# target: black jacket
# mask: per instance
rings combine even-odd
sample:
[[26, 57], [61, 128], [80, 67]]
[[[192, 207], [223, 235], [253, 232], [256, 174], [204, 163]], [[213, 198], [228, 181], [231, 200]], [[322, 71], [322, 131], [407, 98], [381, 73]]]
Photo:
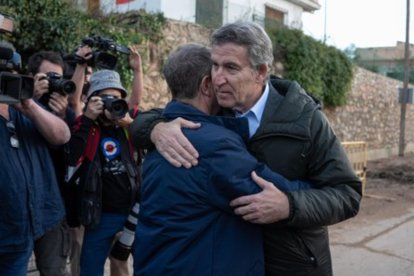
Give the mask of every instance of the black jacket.
[[[361, 198], [361, 182], [355, 174], [342, 146], [321, 110], [319, 104], [313, 99], [295, 82], [277, 79], [271, 79], [270, 92], [259, 128], [249, 143], [249, 150], [260, 161], [264, 162], [273, 170], [290, 179], [308, 180], [315, 185], [315, 189], [290, 192], [287, 193], [290, 205], [290, 215], [288, 219], [271, 225], [265, 225], [264, 230], [266, 275], [332, 275], [332, 270], [327, 225], [331, 225], [357, 215]], [[278, 101], [281, 94], [283, 99]], [[275, 108], [277, 101], [279, 105]]]
[[[99, 224], [103, 205], [102, 198], [102, 168], [101, 159], [98, 153], [98, 146], [101, 141], [100, 131], [101, 129], [97, 123], [83, 115], [77, 118], [77, 119], [72, 131], [72, 136], [68, 144], [69, 152], [68, 160], [70, 166], [81, 166], [78, 168], [79, 182], [79, 188], [77, 198], [79, 220], [81, 224], [88, 228], [94, 228]], [[121, 158], [127, 172], [129, 183], [123, 183], [130, 187], [130, 205], [131, 208], [138, 198], [138, 189], [140, 181], [138, 162], [134, 159], [134, 150], [128, 138], [129, 135], [125, 129], [120, 127], [116, 128], [116, 136], [121, 144]], [[77, 177], [72, 177], [71, 183], [75, 181]]]

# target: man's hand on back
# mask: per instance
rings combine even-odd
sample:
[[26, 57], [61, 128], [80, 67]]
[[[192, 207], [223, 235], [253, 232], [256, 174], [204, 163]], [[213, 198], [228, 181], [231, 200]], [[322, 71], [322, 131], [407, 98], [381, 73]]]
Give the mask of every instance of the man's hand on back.
[[178, 118], [170, 122], [159, 123], [154, 127], [151, 133], [151, 140], [155, 145], [159, 153], [171, 164], [176, 167], [184, 166], [186, 168], [190, 168], [198, 164], [198, 153], [197, 151], [184, 135], [181, 128], [196, 128], [200, 127], [200, 123], [196, 123], [180, 118]]
[[262, 189], [262, 191], [258, 193], [250, 195], [238, 197], [230, 202], [230, 206], [234, 209], [235, 214], [240, 215], [245, 220], [253, 223], [264, 224], [273, 223], [285, 219], [289, 217], [289, 202], [287, 196], [283, 192], [278, 189], [271, 183], [260, 177], [253, 171], [252, 174], [252, 178]]

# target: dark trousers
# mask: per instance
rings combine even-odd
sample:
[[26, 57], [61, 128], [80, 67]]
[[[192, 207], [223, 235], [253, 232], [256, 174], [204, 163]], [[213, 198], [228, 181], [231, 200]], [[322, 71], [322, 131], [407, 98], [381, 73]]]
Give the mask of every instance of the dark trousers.
[[70, 247], [71, 245], [69, 228], [64, 220], [56, 226], [51, 230], [45, 233], [42, 237], [35, 241], [34, 250], [36, 261], [36, 266], [39, 271], [41, 276], [67, 276], [66, 270], [67, 260], [70, 253]]

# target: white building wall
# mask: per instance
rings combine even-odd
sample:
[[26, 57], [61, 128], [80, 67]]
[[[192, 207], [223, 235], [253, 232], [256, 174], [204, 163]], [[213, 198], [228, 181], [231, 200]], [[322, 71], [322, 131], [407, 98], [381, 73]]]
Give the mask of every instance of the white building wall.
[[133, 0], [130, 2], [123, 4], [116, 4], [116, 0], [100, 0], [101, 11], [105, 13], [114, 12], [120, 12], [120, 13], [129, 11], [134, 10], [138, 10], [143, 9], [148, 12], [161, 12], [161, 1], [163, 0]]
[[120, 13], [129, 11], [136, 10], [144, 9], [146, 12], [153, 13], [163, 12], [165, 17], [180, 20], [191, 22], [195, 22], [195, 6], [196, 0], [133, 0], [130, 2], [123, 4], [116, 4], [116, 0], [100, 0], [101, 9], [103, 13], [116, 12], [120, 12]]
[[196, 4], [196, 0], [162, 0], [161, 7], [165, 17], [174, 19], [188, 22], [195, 23]]
[[302, 20], [303, 8], [292, 3], [287, 1], [281, 0], [276, 0], [272, 1], [261, 1], [263, 5], [257, 5], [262, 9], [263, 15], [265, 11], [265, 5], [270, 6], [268, 7], [273, 8], [281, 11], [285, 13], [285, 20], [283, 23], [287, 26], [294, 28], [301, 29], [302, 27]]
[[302, 28], [302, 16], [303, 10], [302, 8], [287, 1], [281, 0], [225, 0], [223, 13], [224, 23], [231, 22], [242, 19], [243, 20], [249, 20], [253, 19], [253, 16], [258, 17], [264, 18], [265, 14], [265, 6], [268, 6], [284, 13], [285, 13], [284, 21], [283, 23], [288, 26], [296, 28]]
[[[284, 24], [291, 27], [300, 29], [302, 26], [302, 17], [303, 9], [285, 0], [223, 0], [223, 24], [233, 22], [237, 20], [253, 20], [253, 15], [264, 18], [265, 14], [265, 5], [285, 13], [285, 20]], [[111, 11], [120, 12], [143, 9], [149, 12], [163, 12], [165, 17], [195, 23], [196, 4], [196, 0], [134, 0], [125, 4], [116, 4], [116, 0], [101, 0], [101, 8], [104, 13], [107, 13]]]

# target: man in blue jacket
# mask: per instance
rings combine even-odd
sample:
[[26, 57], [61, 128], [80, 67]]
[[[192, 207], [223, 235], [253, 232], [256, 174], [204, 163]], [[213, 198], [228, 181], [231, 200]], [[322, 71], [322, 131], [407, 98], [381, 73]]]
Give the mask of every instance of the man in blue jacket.
[[169, 121], [179, 117], [201, 123], [201, 127], [196, 130], [184, 129], [184, 133], [197, 149], [200, 155], [199, 165], [190, 169], [177, 168], [168, 163], [155, 149], [149, 152], [143, 163], [143, 182], [141, 188], [141, 201], [139, 219], [135, 238], [134, 259], [134, 275], [264, 275], [263, 245], [261, 229], [258, 225], [250, 224], [235, 215], [229, 204], [230, 200], [240, 196], [261, 192], [260, 188], [253, 179], [266, 186], [271, 183], [259, 180], [255, 172], [275, 184], [282, 190], [295, 190], [310, 187], [306, 182], [288, 181], [259, 162], [247, 152], [243, 139], [248, 140], [248, 127], [247, 120], [228, 117], [215, 117], [208, 114], [216, 114], [219, 109], [212, 87], [210, 74], [212, 65], [209, 48], [196, 44], [186, 44], [176, 49], [169, 57], [164, 67], [164, 74], [173, 98], [162, 113]]

